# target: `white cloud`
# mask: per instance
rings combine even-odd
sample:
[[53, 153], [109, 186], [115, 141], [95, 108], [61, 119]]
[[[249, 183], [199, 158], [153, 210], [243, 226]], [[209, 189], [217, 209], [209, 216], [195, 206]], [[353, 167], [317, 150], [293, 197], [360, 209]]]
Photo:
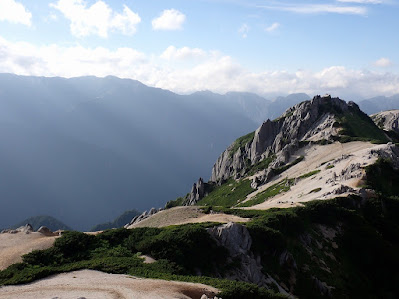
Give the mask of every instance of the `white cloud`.
[[[186, 47], [180, 48], [170, 46], [162, 53], [161, 57], [148, 53], [143, 53], [131, 48], [120, 48], [113, 50], [100, 47], [94, 48], [86, 48], [78, 45], [69, 47], [63, 47], [56, 45], [37, 46], [29, 43], [21, 42], [10, 42], [0, 36], [0, 73], [12, 73], [25, 75], [74, 77], [78, 76], [91, 75], [102, 77], [109, 75], [139, 80], [145, 84], [170, 90], [180, 93], [189, 93], [200, 90], [210, 90], [215, 92], [224, 93], [230, 91], [251, 91], [262, 95], [269, 94], [282, 94], [300, 92], [304, 92], [310, 95], [328, 93], [339, 96], [352, 95], [362, 96], [367, 98], [379, 95], [390, 95], [399, 93], [399, 75], [395, 73], [348, 69], [342, 66], [332, 66], [316, 72], [307, 70], [300, 70], [296, 72], [280, 71], [270, 71], [256, 72], [248, 70], [238, 63], [231, 57], [218, 52]], [[172, 63], [164, 63], [164, 59], [192, 61], [188, 64]]]
[[160, 15], [160, 16], [152, 20], [152, 26], [154, 30], [178, 30], [182, 29], [182, 26], [186, 19], [185, 15], [179, 11], [175, 9], [167, 9], [169, 10], [164, 10]]
[[378, 60], [374, 62], [374, 65], [378, 67], [388, 67], [392, 65], [392, 62], [387, 58], [382, 58], [378, 59]]
[[271, 32], [272, 32], [276, 30], [280, 27], [280, 24], [276, 22], [274, 23], [268, 27], [264, 29], [266, 30], [264, 31]]
[[187, 47], [177, 48], [174, 46], [170, 46], [159, 56], [163, 59], [170, 60], [183, 60], [190, 59], [203, 58], [207, 55], [205, 51], [201, 49], [197, 48], [191, 48]]
[[246, 23], [242, 24], [238, 31], [238, 33], [243, 37], [241, 38], [246, 38], [250, 29], [250, 27], [246, 24], [244, 24]]
[[70, 27], [72, 34], [78, 37], [84, 37], [90, 35], [97, 35], [104, 38], [108, 36], [109, 31], [119, 31], [127, 35], [133, 35], [136, 31], [136, 27], [141, 21], [139, 15], [131, 10], [124, 4], [123, 14], [116, 13], [104, 2], [100, 0], [88, 7], [86, 3], [82, 0], [59, 0], [58, 2], [50, 4], [50, 6], [58, 10], [71, 22]]
[[380, 4], [385, 2], [382, 0], [336, 0], [339, 2], [345, 3], [349, 3], [366, 4]]
[[367, 15], [367, 8], [360, 6], [345, 6], [330, 4], [287, 4], [285, 5], [268, 5], [258, 6], [261, 8], [275, 10], [285, 11], [297, 13], [302, 14], [309, 14], [330, 13], [342, 14], [363, 15]]
[[0, 21], [7, 21], [13, 23], [19, 23], [24, 25], [31, 26], [31, 22], [32, 14], [20, 3], [13, 0], [1, 0], [0, 3]]

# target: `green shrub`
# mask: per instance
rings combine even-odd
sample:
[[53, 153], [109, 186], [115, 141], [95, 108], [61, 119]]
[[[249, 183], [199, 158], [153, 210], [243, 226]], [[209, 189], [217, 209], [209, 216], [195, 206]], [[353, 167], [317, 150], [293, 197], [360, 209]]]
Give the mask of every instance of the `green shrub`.
[[309, 193], [309, 194], [312, 193], [316, 193], [322, 190], [322, 188], [318, 187], [319, 188], [312, 189]]
[[82, 260], [88, 258], [90, 250], [100, 246], [99, 239], [93, 235], [89, 235], [81, 232], [72, 231], [68, 231], [63, 233], [62, 237], [55, 240], [54, 245], [54, 250], [58, 251], [65, 259], [72, 261], [77, 261]]
[[218, 246], [204, 228], [199, 225], [190, 225], [174, 226], [165, 228], [157, 235], [151, 238], [147, 238], [136, 244], [136, 248], [143, 253], [147, 253], [156, 259], [166, 259], [180, 265], [188, 271], [188, 273], [194, 274], [196, 269], [200, 269], [204, 273], [212, 273], [216, 264], [220, 267], [224, 264], [227, 254], [226, 249]]
[[320, 172], [322, 170], [315, 170], [313, 171], [312, 171], [303, 175], [299, 176], [298, 179], [302, 179], [310, 177]]

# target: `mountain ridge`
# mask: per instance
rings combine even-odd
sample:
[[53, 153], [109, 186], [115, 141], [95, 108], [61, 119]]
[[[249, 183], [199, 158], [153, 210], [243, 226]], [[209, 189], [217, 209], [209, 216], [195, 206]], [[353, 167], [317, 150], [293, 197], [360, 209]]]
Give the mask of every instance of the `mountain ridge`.
[[[342, 135], [355, 138], [378, 138], [382, 141], [387, 141], [386, 137], [364, 113], [360, 111], [359, 107], [353, 102], [346, 103], [338, 98], [331, 98], [331, 96], [316, 96], [310, 101], [305, 101], [290, 108], [280, 117], [272, 121], [270, 120], [265, 121], [252, 135], [248, 136], [247, 140], [237, 147], [237, 145], [241, 140], [239, 139], [229, 146], [226, 150], [217, 160], [212, 170], [211, 181], [217, 182], [237, 174], [241, 171], [246, 171], [246, 165], [248, 160], [252, 162], [250, 166], [273, 155], [278, 155], [273, 163], [272, 167], [278, 167], [286, 163], [289, 159], [292, 152], [299, 148], [299, 143], [308, 141], [317, 142], [331, 142], [336, 140]], [[353, 132], [353, 130], [358, 131], [360, 125], [368, 126], [363, 133]], [[350, 116], [360, 115], [356, 120], [344, 120]], [[356, 124], [362, 117], [366, 121], [361, 124]], [[338, 118], [344, 119], [341, 122]], [[339, 135], [339, 128], [341, 132]]]
[[[155, 278], [201, 282], [219, 288], [216, 296], [224, 298], [280, 298], [287, 297], [310, 298], [395, 298], [399, 293], [397, 276], [399, 241], [399, 201], [396, 196], [399, 191], [399, 147], [390, 141], [390, 137], [353, 103], [347, 103], [337, 98], [315, 96], [313, 100], [298, 104], [274, 121], [267, 121], [254, 132], [240, 137], [222, 154], [230, 166], [220, 172], [217, 182], [199, 179], [187, 196], [166, 205], [166, 209], [154, 209], [141, 215], [123, 229], [108, 230], [95, 236], [71, 231], [55, 241], [54, 247], [24, 256], [23, 263], [11, 266], [0, 273], [0, 284], [25, 283], [51, 274], [83, 268]], [[243, 167], [234, 169], [231, 163], [239, 157], [245, 157]]]

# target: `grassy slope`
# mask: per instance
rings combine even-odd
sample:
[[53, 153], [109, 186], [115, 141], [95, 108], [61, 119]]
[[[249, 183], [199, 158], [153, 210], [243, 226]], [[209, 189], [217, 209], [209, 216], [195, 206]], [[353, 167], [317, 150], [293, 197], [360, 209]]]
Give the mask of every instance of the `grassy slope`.
[[248, 179], [244, 179], [237, 181], [231, 179], [226, 182], [220, 186], [214, 185], [211, 190], [209, 194], [197, 203], [197, 205], [219, 206], [228, 207], [235, 205], [245, 199], [247, 195], [254, 190], [250, 187], [251, 183]]
[[259, 193], [249, 200], [239, 205], [239, 207], [249, 207], [262, 203], [268, 199], [275, 196], [280, 193], [285, 192], [289, 190], [292, 183], [292, 180], [285, 179], [275, 184], [274, 184], [265, 190]]

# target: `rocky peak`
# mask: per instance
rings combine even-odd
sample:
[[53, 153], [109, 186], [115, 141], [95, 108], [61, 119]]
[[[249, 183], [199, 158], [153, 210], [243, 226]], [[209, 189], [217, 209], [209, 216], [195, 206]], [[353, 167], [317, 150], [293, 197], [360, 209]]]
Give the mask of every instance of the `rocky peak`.
[[[212, 170], [211, 181], [218, 182], [228, 179], [230, 177], [238, 177], [244, 174], [248, 167], [252, 166], [270, 156], [277, 155], [277, 165], [287, 163], [293, 151], [297, 149], [300, 141], [312, 141], [312, 142], [325, 140], [330, 141], [339, 134], [337, 128], [336, 122], [337, 115], [341, 115], [351, 110], [360, 111], [357, 105], [352, 102], [347, 103], [339, 98], [333, 98], [329, 95], [322, 96], [318, 95], [311, 100], [300, 103], [286, 110], [282, 116], [274, 120], [267, 119], [254, 133], [253, 137], [248, 139], [246, 143], [237, 146], [237, 140], [225, 150], [216, 162]], [[237, 139], [242, 143], [243, 140]]]

